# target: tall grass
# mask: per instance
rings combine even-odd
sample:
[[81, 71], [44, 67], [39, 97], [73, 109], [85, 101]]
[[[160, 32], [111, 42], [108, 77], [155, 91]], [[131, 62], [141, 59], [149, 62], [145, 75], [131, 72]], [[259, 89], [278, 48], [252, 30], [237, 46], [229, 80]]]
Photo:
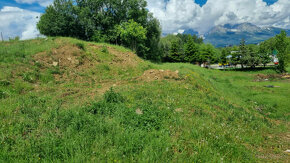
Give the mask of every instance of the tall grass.
[[12, 41], [8, 41], [0, 42], [0, 62], [9, 63], [19, 61], [17, 62], [21, 62], [31, 55], [34, 54], [44, 51], [48, 51], [49, 49], [57, 47], [57, 45], [54, 40], [56, 39], [54, 38], [41, 38], [33, 40], [18, 41], [20, 40]]
[[[205, 69], [189, 64], [154, 64], [147, 62], [140, 62], [136, 68], [128, 68], [120, 69], [117, 65], [109, 64], [114, 57], [105, 51], [99, 50], [93, 50], [86, 45], [92, 44], [69, 38], [45, 39], [14, 42], [5, 42], [0, 44], [11, 49], [0, 61], [0, 152], [0, 162], [147, 162], [230, 162], [285, 161], [288, 156], [283, 152], [287, 147], [287, 140], [283, 137], [289, 130], [287, 124], [289, 120], [289, 82], [285, 80], [278, 80], [255, 82], [254, 78], [258, 73], [271, 74], [276, 72], [270, 70], [253, 72], [222, 71]], [[39, 65], [29, 65], [29, 56], [69, 42], [74, 47], [78, 42], [90, 55], [102, 61], [83, 73], [88, 79], [89, 85], [72, 81], [55, 82], [54, 75], [60, 75], [58, 68], [51, 68], [44, 71], [39, 71]], [[132, 81], [149, 69], [179, 70], [180, 80], [168, 80], [147, 82], [136, 80]], [[14, 66], [20, 63], [26, 70], [17, 75]], [[97, 92], [106, 84], [113, 87], [104, 93]], [[19, 56], [23, 42], [25, 46], [25, 57]], [[263, 87], [270, 84], [281, 87], [271, 89]], [[125, 52], [125, 48], [114, 46], [115, 49]], [[0, 50], [6, 49], [1, 45]], [[110, 45], [104, 45], [109, 49]]]

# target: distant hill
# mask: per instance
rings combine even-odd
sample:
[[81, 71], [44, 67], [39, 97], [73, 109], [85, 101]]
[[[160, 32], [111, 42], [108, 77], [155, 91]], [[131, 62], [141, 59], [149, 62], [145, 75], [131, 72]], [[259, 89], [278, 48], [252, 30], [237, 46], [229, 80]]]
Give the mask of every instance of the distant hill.
[[[279, 34], [282, 29], [281, 28], [271, 27], [259, 27], [250, 23], [243, 23], [239, 24], [230, 24], [220, 25], [216, 26], [204, 35], [206, 43], [210, 43], [214, 45], [214, 46], [221, 47], [233, 45], [238, 45], [241, 39], [243, 38], [245, 39], [247, 44], [256, 44], [260, 42], [268, 39], [278, 34]], [[290, 30], [286, 30], [287, 33], [290, 34]]]

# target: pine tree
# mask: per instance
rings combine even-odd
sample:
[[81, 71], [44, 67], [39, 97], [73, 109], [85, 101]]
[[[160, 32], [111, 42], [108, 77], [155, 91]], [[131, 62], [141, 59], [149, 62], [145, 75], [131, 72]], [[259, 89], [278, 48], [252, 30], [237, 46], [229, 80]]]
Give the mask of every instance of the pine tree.
[[180, 43], [176, 41], [173, 41], [170, 49], [170, 52], [169, 57], [168, 55], [170, 61], [173, 62], [181, 62], [182, 60], [182, 55], [180, 51]]
[[185, 61], [188, 62], [193, 63], [197, 62], [198, 58], [198, 53], [199, 51], [198, 46], [194, 41], [192, 37], [190, 36], [186, 44], [185, 45]]
[[238, 57], [237, 55], [238, 59], [239, 63], [240, 63], [242, 68], [244, 68], [244, 64], [248, 63], [247, 62], [246, 55], [247, 57], [248, 50], [245, 44], [245, 39], [243, 38], [240, 43]]

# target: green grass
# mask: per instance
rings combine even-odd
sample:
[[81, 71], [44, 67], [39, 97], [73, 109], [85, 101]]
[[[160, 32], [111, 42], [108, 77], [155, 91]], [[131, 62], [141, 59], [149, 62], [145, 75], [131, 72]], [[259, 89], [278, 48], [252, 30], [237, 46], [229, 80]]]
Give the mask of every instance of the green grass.
[[[131, 52], [122, 47], [105, 44], [91, 43], [69, 38], [49, 38], [46, 39], [1, 43], [0, 50], [0, 107], [0, 161], [7, 162], [97, 162], [101, 161], [118, 162], [257, 162], [271, 161], [286, 162], [289, 156], [282, 151], [289, 149], [289, 143], [287, 137], [289, 130], [289, 95], [290, 89], [289, 80], [272, 80], [255, 83], [254, 79], [257, 74], [274, 74], [275, 70], [265, 70], [250, 72], [207, 70], [190, 64], [175, 63], [155, 64], [136, 58], [138, 65], [119, 64], [119, 58], [112, 54], [111, 48], [123, 55]], [[81, 50], [83, 58], [86, 65], [88, 61], [94, 65], [81, 71], [77, 68], [46, 67], [34, 61], [33, 56], [37, 53], [59, 48], [64, 45], [76, 46]], [[173, 71], [179, 70], [180, 79], [145, 82], [136, 79], [149, 69], [169, 69]], [[74, 74], [70, 80], [56, 80], [57, 75], [69, 75]], [[18, 55], [23, 43], [25, 47], [24, 57]], [[266, 88], [265, 85], [281, 86], [276, 88]], [[7, 46], [11, 49], [8, 53], [4, 53]], [[39, 46], [34, 50], [35, 44]], [[92, 46], [101, 47], [97, 49]]]

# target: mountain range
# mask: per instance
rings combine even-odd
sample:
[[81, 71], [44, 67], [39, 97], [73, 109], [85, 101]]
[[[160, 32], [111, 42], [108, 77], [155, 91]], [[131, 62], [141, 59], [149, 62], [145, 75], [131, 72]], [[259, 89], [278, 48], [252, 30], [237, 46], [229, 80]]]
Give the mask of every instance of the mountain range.
[[[241, 39], [244, 38], [247, 44], [257, 44], [270, 38], [280, 33], [283, 29], [274, 27], [259, 27], [253, 24], [249, 23], [242, 23], [240, 24], [229, 24], [219, 25], [214, 27], [202, 36], [204, 38], [204, 42], [206, 43], [210, 43], [217, 47], [222, 47], [234, 45], [238, 45], [239, 44]], [[184, 30], [184, 34], [196, 34], [197, 32], [191, 29]], [[287, 32], [288, 36], [290, 35], [290, 29], [284, 29]]]

